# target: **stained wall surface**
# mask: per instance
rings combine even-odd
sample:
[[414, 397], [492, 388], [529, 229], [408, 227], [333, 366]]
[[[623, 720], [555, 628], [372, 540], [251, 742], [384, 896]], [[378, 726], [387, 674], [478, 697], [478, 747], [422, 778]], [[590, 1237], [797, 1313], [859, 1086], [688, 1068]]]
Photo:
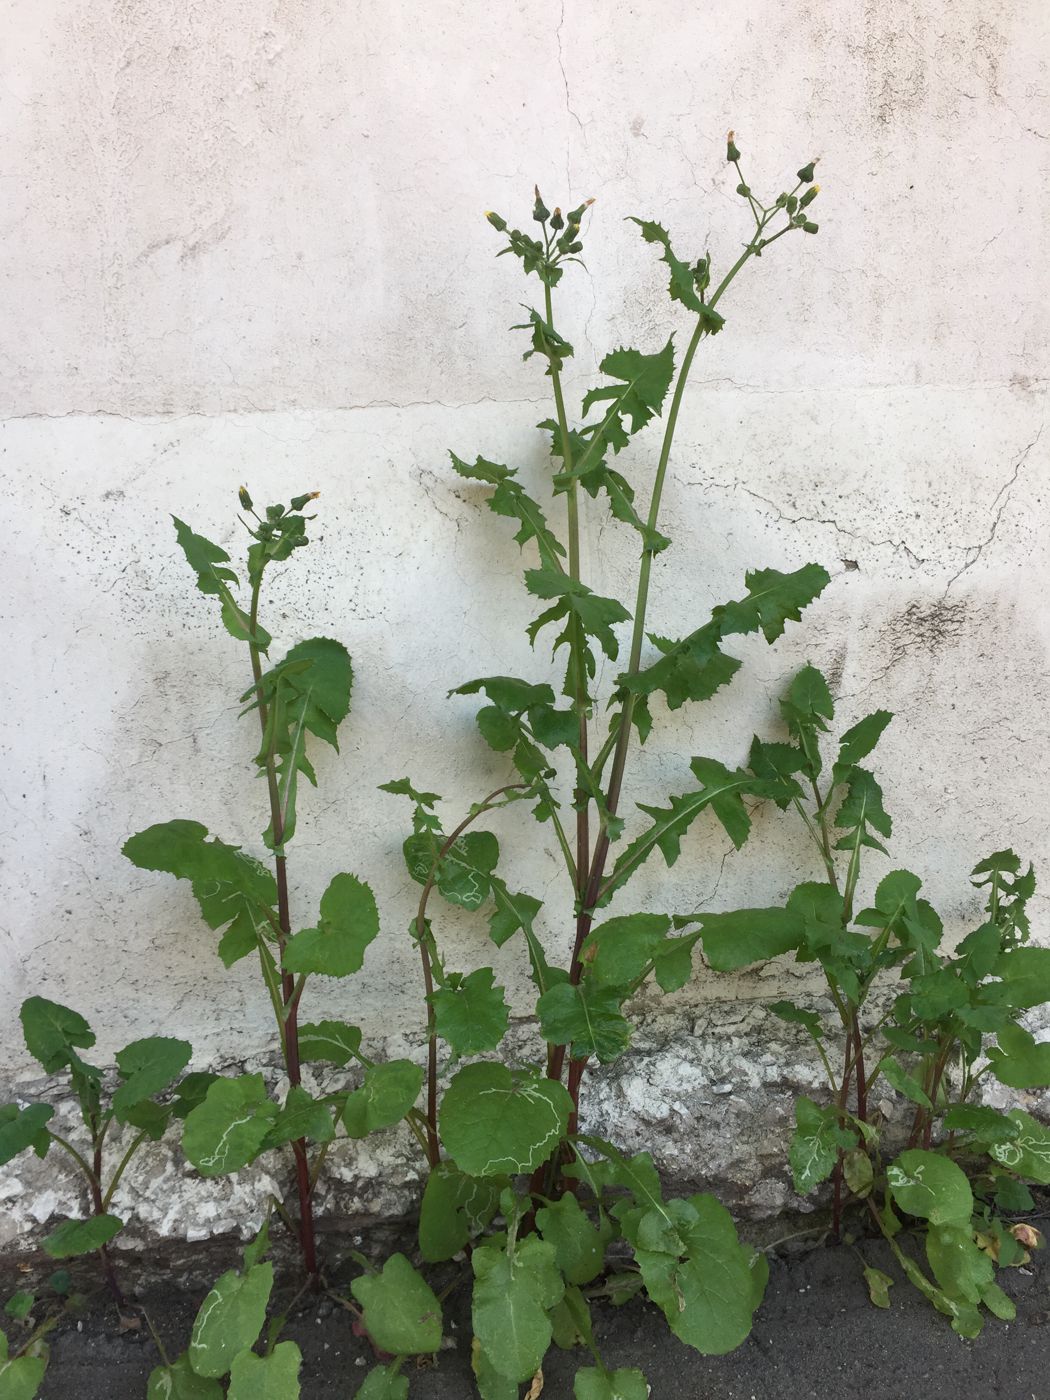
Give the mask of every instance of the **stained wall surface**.
[[[568, 394], [577, 403], [607, 350], [622, 343], [653, 351], [689, 324], [665, 296], [663, 269], [625, 215], [660, 218], [689, 257], [709, 248], [717, 271], [737, 257], [750, 217], [724, 159], [726, 127], [735, 126], [753, 187], [773, 196], [807, 158], [820, 154], [819, 236], [783, 239], [725, 297], [726, 331], [704, 345], [685, 403], [665, 501], [672, 546], [654, 567], [653, 631], [681, 635], [740, 589], [746, 568], [824, 562], [833, 584], [777, 647], [744, 643], [745, 671], [709, 705], [665, 713], [629, 781], [630, 805], [684, 789], [694, 752], [742, 762], [752, 733], [777, 734], [776, 700], [791, 670], [809, 658], [830, 675], [843, 727], [878, 706], [897, 715], [879, 751], [895, 864], [920, 872], [949, 926], [963, 928], [979, 909], [966, 872], [987, 852], [1011, 844], [1047, 868], [1050, 534], [1045, 423], [1050, 326], [1046, 260], [1050, 139], [1050, 11], [1036, 0], [753, 0], [749, 2], [444, 0], [442, 4], [128, 0], [9, 0], [3, 10], [0, 394], [2, 398], [4, 714], [0, 759], [0, 1016], [9, 1027], [31, 992], [76, 1005], [96, 1027], [103, 1057], [136, 1035], [185, 1034], [200, 1065], [266, 1048], [270, 1009], [248, 962], [225, 973], [184, 889], [133, 869], [119, 854], [127, 834], [170, 816], [195, 817], [229, 840], [255, 843], [265, 820], [235, 699], [246, 684], [243, 660], [176, 555], [171, 512], [235, 550], [237, 484], [264, 500], [322, 489], [310, 556], [275, 582], [268, 616], [279, 647], [316, 631], [343, 638], [355, 658], [354, 708], [339, 757], [321, 759], [319, 793], [305, 793], [292, 870], [301, 924], [335, 870], [354, 869], [376, 889], [384, 930], [353, 984], [320, 989], [313, 1009], [356, 1019], [375, 1043], [417, 1051], [422, 1020], [415, 953], [405, 933], [417, 893], [399, 861], [407, 811], [376, 784], [404, 774], [446, 796], [448, 825], [507, 771], [478, 739], [471, 700], [444, 692], [476, 674], [546, 675], [523, 635], [531, 616], [510, 531], [452, 471], [446, 449], [518, 465], [537, 491], [547, 470], [534, 424], [548, 413], [547, 382], [512, 325], [538, 296], [481, 216], [488, 207], [526, 222], [534, 183], [563, 208], [594, 195], [585, 259], [558, 288], [558, 326], [575, 345]], [[648, 1012], [648, 1052], [631, 1064], [640, 1086], [603, 1100], [609, 1132], [671, 1113], [659, 1076], [683, 1059], [701, 1104], [738, 1089], [742, 1114], [782, 1092], [761, 1037], [731, 1065], [711, 1063], [713, 1008], [782, 996], [793, 974], [778, 966], [731, 981], [708, 974]], [[651, 862], [621, 909], [773, 904], [815, 870], [804, 832], [765, 808], [739, 856], [713, 821], [696, 825], [673, 871]], [[542, 930], [554, 957], [571, 938], [557, 854], [544, 830], [516, 809], [496, 818], [509, 878], [548, 901]], [[584, 562], [601, 591], [633, 588], [635, 537], [590, 511]], [[529, 1008], [521, 948], [487, 946], [483, 923], [444, 920], [453, 960], [491, 959], [523, 1016]], [[658, 440], [642, 435], [622, 460], [646, 497]], [[15, 1032], [0, 1045], [0, 1080], [33, 1073]], [[686, 1154], [707, 1129], [695, 1103], [671, 1136]], [[1045, 939], [1048, 904], [1033, 905]]]

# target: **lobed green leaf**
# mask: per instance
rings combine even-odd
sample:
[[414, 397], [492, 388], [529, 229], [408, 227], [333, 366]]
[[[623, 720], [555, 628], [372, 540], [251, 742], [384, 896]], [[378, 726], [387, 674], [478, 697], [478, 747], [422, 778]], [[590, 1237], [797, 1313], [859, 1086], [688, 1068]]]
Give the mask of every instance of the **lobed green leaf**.
[[566, 1131], [573, 1103], [563, 1085], [527, 1071], [514, 1072], [500, 1064], [480, 1063], [461, 1068], [453, 1078], [443, 1098], [439, 1122], [441, 1138], [451, 1158], [465, 1174], [482, 1177], [530, 1172], [549, 1156]]
[[203, 1101], [190, 1111], [185, 1120], [182, 1144], [185, 1155], [203, 1176], [215, 1176], [240, 1170], [258, 1156], [278, 1114], [278, 1106], [270, 1100], [261, 1074], [248, 1074], [235, 1078], [218, 1077], [210, 1086]]
[[15, 1103], [0, 1105], [0, 1166], [5, 1165], [24, 1150], [32, 1147], [40, 1157], [46, 1156], [51, 1140], [46, 1126], [53, 1116], [55, 1110], [48, 1104], [31, 1104], [23, 1109]]
[[509, 1009], [505, 997], [505, 987], [494, 985], [494, 972], [492, 968], [478, 968], [453, 986], [449, 985], [435, 990], [428, 999], [435, 1013], [435, 1030], [457, 1055], [468, 1056], [495, 1049], [503, 1039], [509, 1023]]
[[227, 967], [256, 950], [259, 938], [270, 932], [278, 893], [273, 875], [255, 859], [216, 838], [209, 841], [207, 829], [199, 823], [180, 819], [153, 825], [125, 842], [122, 853], [138, 868], [162, 871], [190, 881], [204, 920], [212, 930], [226, 928], [218, 951]]
[[267, 1261], [255, 1264], [243, 1273], [233, 1270], [225, 1272], [216, 1282], [204, 1300], [195, 1320], [188, 1352], [190, 1364], [198, 1376], [217, 1378], [227, 1374], [238, 1357], [253, 1346], [265, 1323], [267, 1307], [273, 1285], [273, 1265]]
[[42, 1248], [51, 1258], [69, 1258], [91, 1253], [113, 1239], [123, 1227], [124, 1222], [113, 1214], [94, 1215], [82, 1220], [72, 1219], [65, 1220], [42, 1241]]
[[432, 1290], [403, 1254], [397, 1253], [389, 1258], [378, 1273], [361, 1275], [351, 1283], [351, 1292], [364, 1309], [363, 1324], [376, 1348], [394, 1355], [412, 1355], [436, 1352], [441, 1345], [442, 1327], [441, 1305]]
[[350, 1137], [360, 1139], [375, 1131], [392, 1126], [403, 1118], [416, 1103], [423, 1081], [423, 1070], [408, 1059], [388, 1061], [371, 1067], [366, 1071], [362, 1086], [347, 1096], [342, 1116], [344, 1128]]
[[265, 1357], [246, 1350], [234, 1358], [231, 1368], [228, 1400], [300, 1400], [299, 1372], [302, 1359], [300, 1349], [293, 1341], [279, 1342]]
[[320, 917], [317, 927], [302, 930], [291, 937], [285, 946], [283, 965], [286, 970], [295, 973], [313, 973], [336, 977], [349, 976], [361, 969], [366, 949], [379, 932], [379, 918], [374, 896], [369, 886], [353, 875], [344, 873], [333, 878], [320, 900]]
[[163, 1037], [150, 1037], [132, 1042], [116, 1054], [117, 1065], [122, 1081], [112, 1097], [112, 1107], [118, 1121], [125, 1121], [128, 1111], [172, 1084], [189, 1062], [192, 1054], [192, 1046], [186, 1041]]

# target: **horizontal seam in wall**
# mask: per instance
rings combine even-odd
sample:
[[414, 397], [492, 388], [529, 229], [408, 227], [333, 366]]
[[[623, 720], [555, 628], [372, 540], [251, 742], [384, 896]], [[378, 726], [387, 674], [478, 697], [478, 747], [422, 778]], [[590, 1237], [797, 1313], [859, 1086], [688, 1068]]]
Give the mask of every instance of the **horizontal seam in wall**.
[[[417, 408], [441, 408], [455, 411], [488, 404], [498, 406], [547, 404], [548, 398], [500, 398], [484, 396], [475, 400], [454, 402], [431, 399], [406, 401], [378, 400], [358, 404], [256, 407], [232, 407], [206, 411], [194, 410], [179, 412], [154, 411], [132, 414], [106, 408], [72, 409], [60, 413], [32, 412], [0, 416], [0, 424], [31, 421], [61, 421], [73, 418], [114, 418], [135, 423], [183, 420], [285, 415], [311, 416], [381, 410], [399, 411]], [[1008, 389], [1024, 393], [1044, 391], [1050, 378], [1026, 378], [1023, 383], [1010, 380], [943, 382], [917, 384], [894, 381], [876, 384], [840, 385], [811, 385], [776, 388], [736, 381], [728, 377], [694, 381], [694, 388], [723, 386], [741, 393], [757, 395], [800, 396], [826, 394], [844, 396], [894, 392], [921, 394], [925, 392], [972, 392], [993, 389]]]

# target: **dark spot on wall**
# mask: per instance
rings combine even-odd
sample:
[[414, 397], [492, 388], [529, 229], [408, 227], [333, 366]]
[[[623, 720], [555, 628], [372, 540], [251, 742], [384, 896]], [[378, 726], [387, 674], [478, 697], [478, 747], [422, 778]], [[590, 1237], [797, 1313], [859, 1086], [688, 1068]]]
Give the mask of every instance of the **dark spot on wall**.
[[886, 660], [879, 674], [879, 679], [912, 652], [923, 653], [932, 661], [951, 648], [961, 639], [971, 621], [969, 604], [959, 600], [940, 599], [932, 601], [914, 601], [881, 627], [878, 644]]
[[865, 8], [865, 33], [864, 44], [865, 80], [869, 105], [876, 122], [885, 125], [908, 121], [925, 102], [927, 94], [927, 78], [922, 17], [918, 10], [910, 9], [903, 12], [878, 0], [870, 0]]

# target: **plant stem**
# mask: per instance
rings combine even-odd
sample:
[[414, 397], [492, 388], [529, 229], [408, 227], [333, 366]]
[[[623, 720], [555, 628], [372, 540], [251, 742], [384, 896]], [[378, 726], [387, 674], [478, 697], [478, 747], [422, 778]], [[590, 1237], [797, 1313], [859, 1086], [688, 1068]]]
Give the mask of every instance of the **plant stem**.
[[453, 831], [438, 850], [421, 893], [416, 916], [416, 937], [420, 950], [427, 1005], [427, 1026], [428, 1046], [427, 1069], [427, 1154], [430, 1167], [436, 1167], [440, 1161], [440, 1148], [437, 1127], [437, 1041], [434, 1011], [431, 1000], [434, 989], [432, 967], [426, 923], [426, 907], [437, 878], [438, 869], [442, 860], [462, 834], [504, 793], [521, 790], [529, 786], [523, 782], [504, 785], [490, 793]]
[[96, 1185], [96, 1178], [90, 1165], [80, 1152], [76, 1149], [63, 1137], [48, 1128], [48, 1133], [51, 1139], [64, 1150], [77, 1164], [84, 1175], [90, 1187]]
[[[589, 698], [587, 690], [586, 650], [584, 636], [578, 620], [574, 617], [571, 632], [571, 662], [574, 694], [573, 700], [578, 719], [577, 764], [577, 784], [574, 798], [577, 816], [576, 829], [576, 933], [573, 962], [589, 927], [584, 906], [586, 888], [591, 861], [589, 820], [590, 798], [583, 784], [583, 772], [587, 769], [589, 744], [588, 723]], [[580, 535], [577, 481], [571, 478], [566, 495], [570, 579], [580, 580]], [[550, 359], [549, 368], [553, 388], [564, 472], [571, 472], [573, 464], [571, 442], [559, 370], [555, 361]], [[546, 322], [553, 330], [552, 287], [544, 283]]]
[[854, 1061], [856, 1072], [857, 1117], [863, 1122], [867, 1122], [867, 1088], [864, 1055], [864, 1046], [858, 1017], [854, 1015], [853, 1031], [854, 1045]]
[[171, 1367], [171, 1362], [169, 1356], [158, 1333], [150, 1315], [144, 1308], [140, 1308], [141, 1313], [146, 1322], [149, 1331], [159, 1354], [162, 1362], [165, 1367]]
[[[694, 358], [701, 341], [708, 332], [705, 319], [698, 317], [681, 365], [668, 413], [655, 476], [646, 527], [651, 532], [656, 529], [668, 467], [682, 401]], [[607, 810], [612, 817], [617, 812], [630, 742], [635, 699], [634, 692], [627, 691], [622, 704], [606, 800]], [[652, 566], [653, 550], [647, 546], [643, 551], [639, 572], [627, 675], [636, 676], [640, 670]], [[590, 913], [601, 886], [610, 842], [607, 825], [603, 825], [595, 850], [585, 898], [585, 907]], [[760, 223], [755, 236], [722, 280], [708, 304], [711, 309], [715, 306], [737, 274], [758, 249], [759, 235], [764, 224]], [[573, 959], [578, 957], [579, 945]]]
[[[265, 749], [264, 760], [270, 811], [275, 873], [278, 895], [278, 947], [282, 964], [284, 950], [291, 933], [291, 925], [286, 856], [283, 848], [284, 826], [280, 800], [273, 741], [267, 742], [268, 714], [262, 683], [262, 663], [260, 650], [256, 642], [258, 613], [262, 576], [261, 572], [253, 584], [249, 622], [249, 647], [261, 729]], [[306, 1140], [300, 1137], [292, 1142], [299, 1203], [299, 1236], [304, 1268], [311, 1278], [318, 1276], [312, 1198], [311, 1177]], [[276, 1016], [289, 1085], [295, 1087], [301, 1083], [298, 1030], [298, 998], [295, 978], [281, 967], [281, 990], [285, 1014]]]
[[[854, 1066], [853, 1056], [855, 1018], [851, 1018], [851, 1023], [848, 1029], [842, 1080], [838, 1097], [839, 1119], [840, 1127], [844, 1121], [848, 1103], [849, 1090]], [[839, 1237], [841, 1229], [843, 1174], [843, 1150], [839, 1148], [833, 1176], [833, 1221], [832, 1228], [835, 1236]]]
[[[49, 1129], [48, 1134], [51, 1140], [59, 1146], [76, 1162], [88, 1185], [94, 1214], [100, 1216], [106, 1215], [113, 1185], [104, 1199], [101, 1188], [102, 1137], [97, 1131], [97, 1127], [92, 1120], [91, 1126], [93, 1142], [93, 1159], [91, 1163], [62, 1136]], [[103, 1244], [98, 1250], [105, 1280], [119, 1306], [124, 1306], [125, 1299], [116, 1277], [107, 1245]], [[127, 1156], [117, 1172], [116, 1181], [127, 1162]], [[139, 1138], [132, 1147], [138, 1146]]]
[[827, 847], [826, 842], [813, 824], [800, 799], [796, 798], [793, 801], [793, 806], [804, 823], [809, 834], [821, 855], [830, 883], [837, 885], [837, 872]]
[[144, 1131], [140, 1131], [135, 1137], [124, 1154], [111, 1180], [103, 1198], [103, 1210], [108, 1210], [111, 1200], [128, 1165], [139, 1148], [145, 1140], [147, 1135]]
[[[126, 1300], [117, 1278], [107, 1243], [99, 1245], [98, 1252], [105, 1280], [118, 1306], [123, 1308], [126, 1304]], [[90, 1183], [93, 1208], [95, 1216], [104, 1216], [107, 1212], [100, 1185], [101, 1171], [101, 1139], [96, 1144], [94, 1156], [94, 1173]]]
[[[708, 332], [706, 320], [699, 315], [679, 371], [666, 421], [647, 519], [647, 528], [651, 533], [656, 529], [665, 481], [680, 410], [692, 364], [701, 341]], [[581, 873], [578, 888], [582, 889], [573, 954], [570, 966], [570, 982], [577, 986], [582, 974], [581, 951], [593, 922], [594, 909], [601, 891], [610, 842], [607, 822], [603, 822], [595, 846], [586, 881]], [[617, 813], [630, 742], [635, 699], [634, 693], [628, 690], [623, 699], [618, 722], [610, 776], [606, 794], [606, 808], [611, 817]], [[653, 548], [645, 547], [640, 564], [627, 675], [634, 677], [640, 670], [653, 557]], [[708, 305], [714, 307], [743, 266], [759, 250], [760, 238], [765, 223], [761, 220], [750, 242], [719, 284]], [[548, 1057], [548, 1077], [561, 1080], [567, 1047], [559, 1046]], [[574, 1104], [578, 1110], [579, 1083], [583, 1072], [582, 1066], [575, 1074]]]

